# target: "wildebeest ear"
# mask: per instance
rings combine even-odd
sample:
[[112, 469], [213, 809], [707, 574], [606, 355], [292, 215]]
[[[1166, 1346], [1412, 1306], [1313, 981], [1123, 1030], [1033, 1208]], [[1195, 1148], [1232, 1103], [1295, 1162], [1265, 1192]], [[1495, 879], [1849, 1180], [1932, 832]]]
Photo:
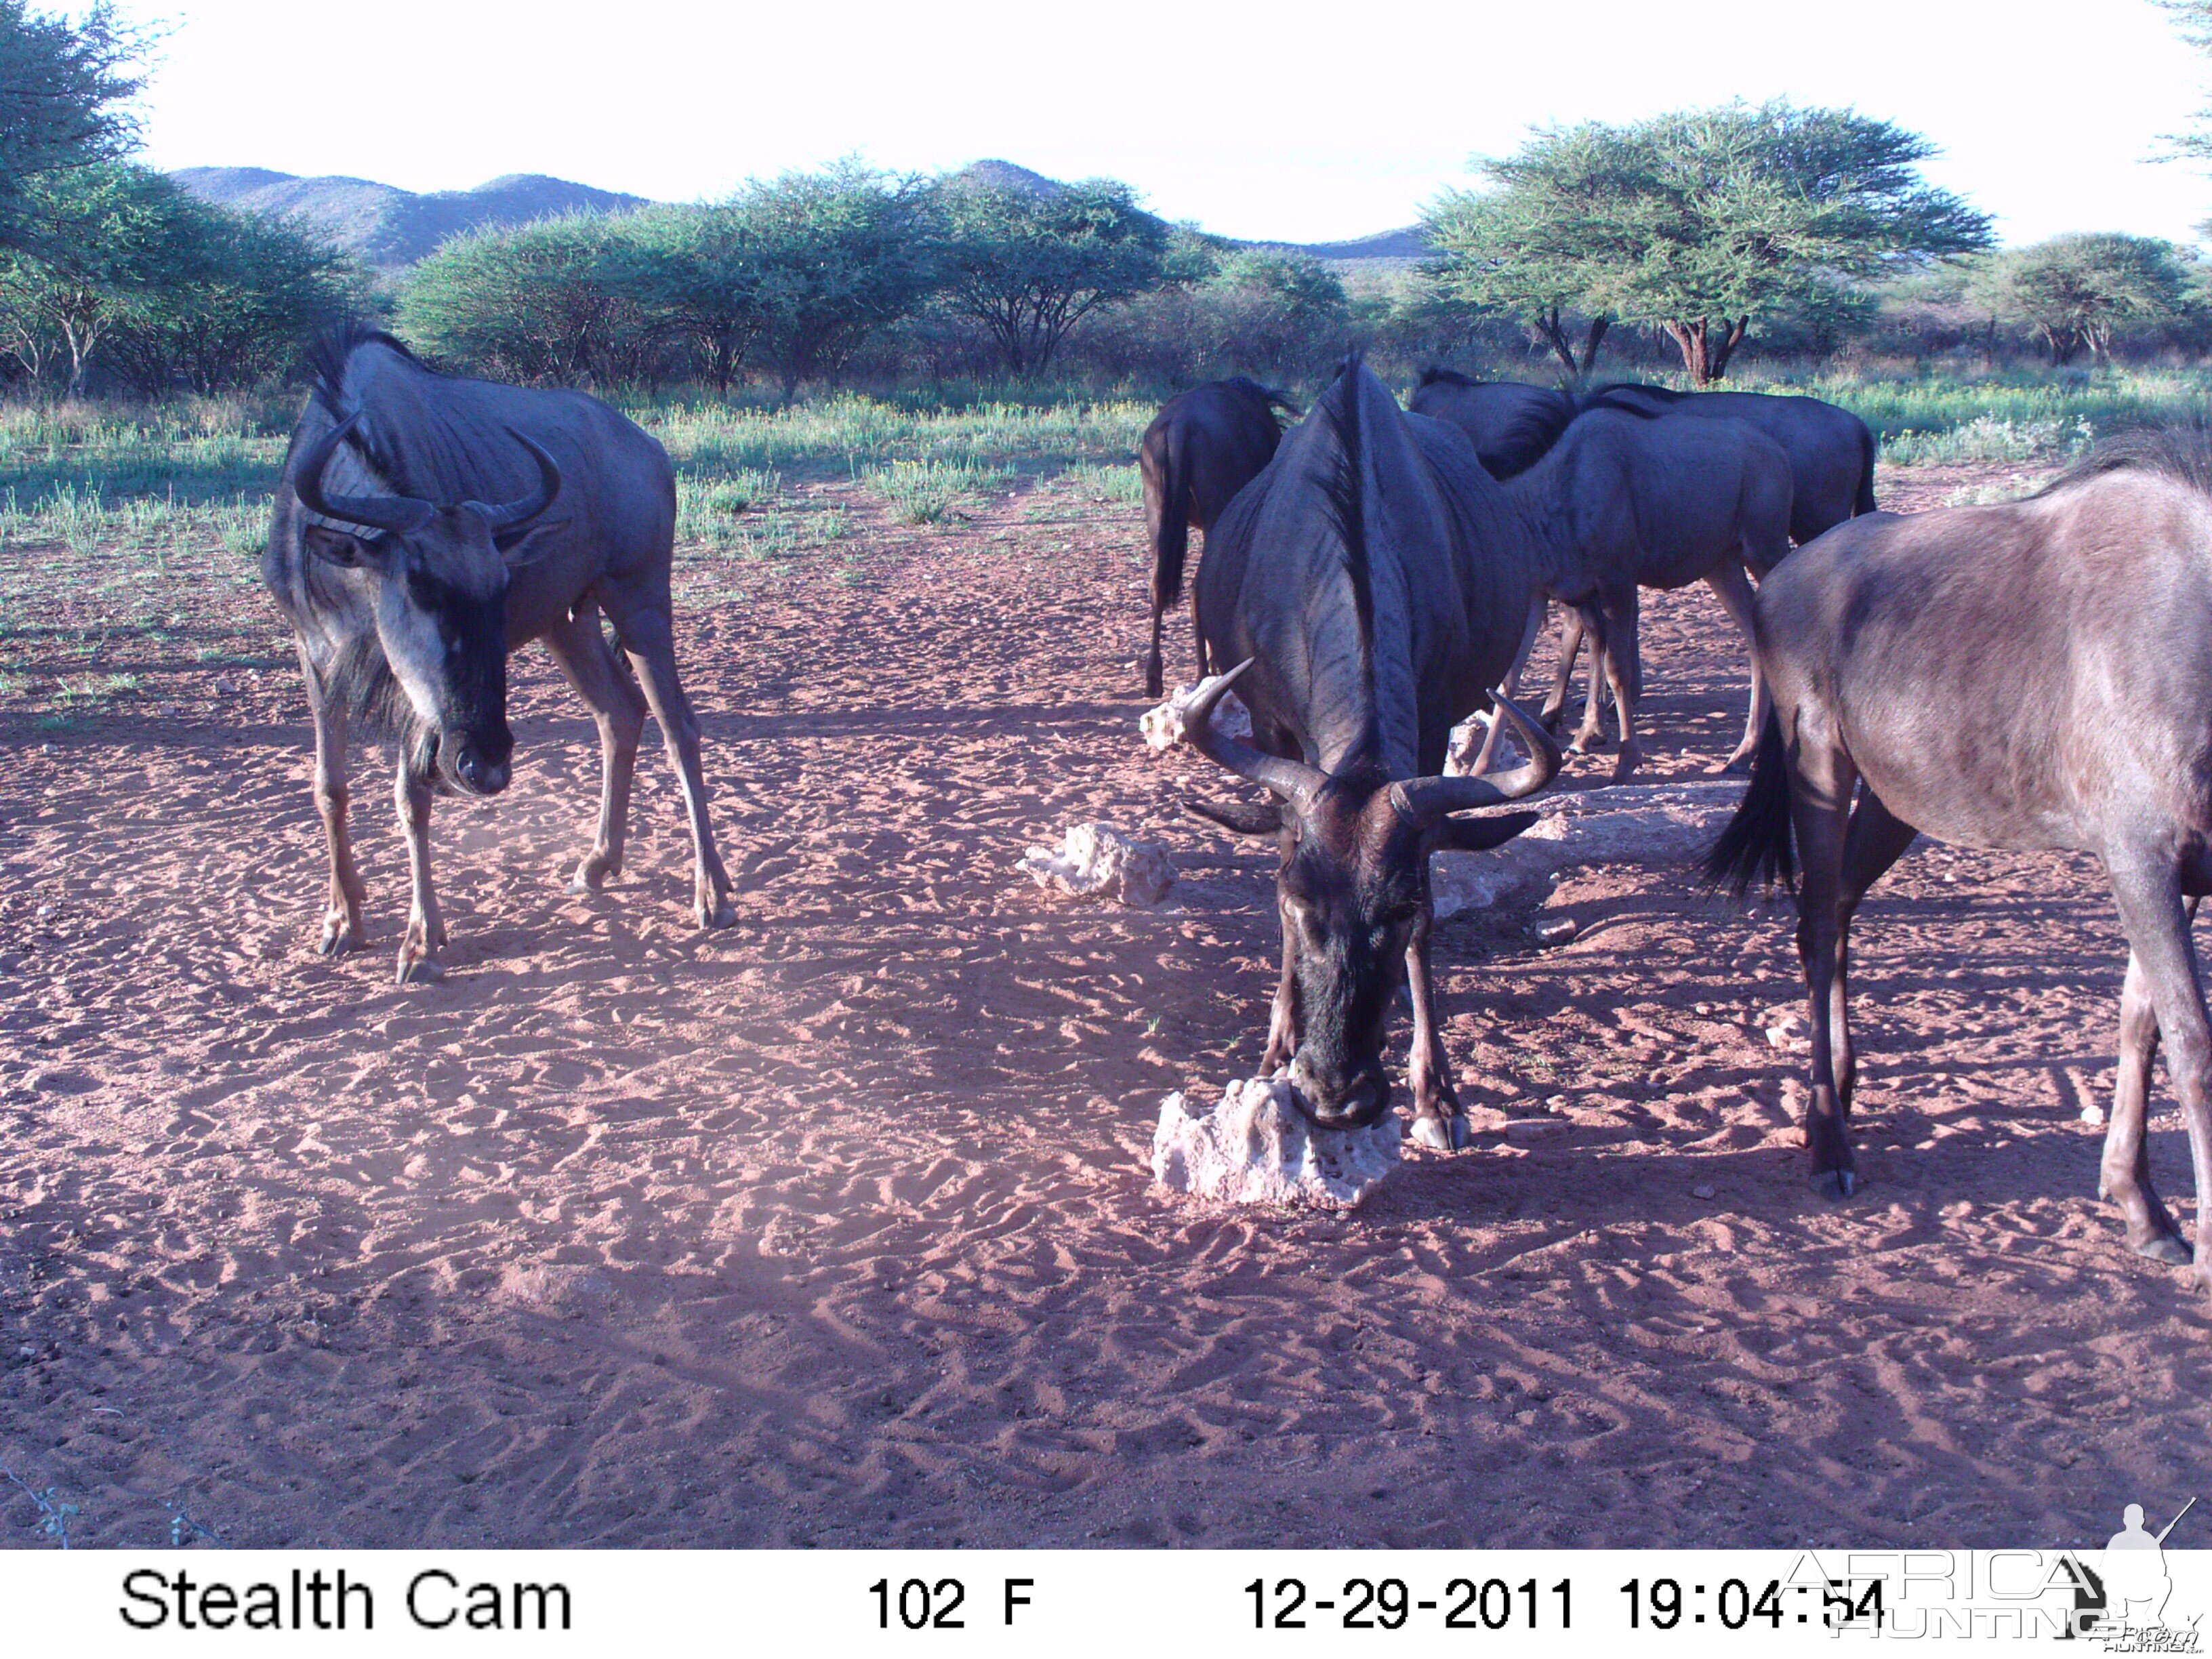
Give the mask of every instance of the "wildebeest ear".
[[1431, 850], [1484, 851], [1497, 847], [1525, 831], [1539, 821], [1540, 815], [1532, 811], [1520, 811], [1484, 817], [1448, 817], [1431, 834]]
[[1224, 803], [1188, 799], [1182, 804], [1185, 811], [1236, 833], [1249, 836], [1279, 835], [1284, 826], [1280, 803]]
[[318, 523], [310, 523], [302, 528], [302, 544], [308, 552], [331, 563], [349, 568], [382, 568], [385, 561], [382, 536], [363, 538]]
[[526, 527], [494, 535], [494, 543], [510, 569], [527, 563], [550, 551], [556, 538], [568, 528], [571, 520], [562, 519], [553, 520], [542, 520]]

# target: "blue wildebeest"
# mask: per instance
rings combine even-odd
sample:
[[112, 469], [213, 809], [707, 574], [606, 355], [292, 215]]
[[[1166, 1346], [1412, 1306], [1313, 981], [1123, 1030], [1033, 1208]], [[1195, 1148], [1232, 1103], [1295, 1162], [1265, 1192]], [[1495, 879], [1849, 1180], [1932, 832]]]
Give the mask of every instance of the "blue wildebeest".
[[1574, 396], [1559, 390], [1516, 381], [1482, 380], [1452, 369], [1432, 367], [1424, 371], [1408, 405], [1413, 414], [1449, 422], [1468, 434], [1484, 468], [1494, 477], [1507, 478], [1529, 464], [1541, 453], [1529, 447], [1530, 417], [1551, 417], [1563, 408], [1571, 412], [1579, 406]]
[[[1139, 457], [1148, 531], [1152, 550], [1150, 643], [1145, 665], [1146, 694], [1158, 698], [1164, 690], [1161, 640], [1164, 615], [1180, 600], [1190, 529], [1206, 536], [1231, 499], [1272, 458], [1281, 433], [1276, 408], [1297, 412], [1284, 395], [1240, 376], [1203, 383], [1170, 399], [1145, 431]], [[1206, 673], [1203, 633], [1199, 631], [1200, 674]]]
[[2189, 927], [2198, 899], [2212, 887], [2212, 441], [2192, 433], [2111, 443], [2038, 495], [2016, 503], [1856, 519], [1790, 556], [1763, 586], [1756, 605], [1757, 647], [1774, 700], [1744, 802], [1707, 859], [1707, 875], [1741, 890], [1764, 877], [1791, 884], [1802, 860], [1797, 942], [1808, 988], [1812, 1054], [1807, 1132], [1816, 1188], [1848, 1196], [1858, 1180], [1847, 1127], [1856, 1070], [1846, 1023], [1849, 925], [1865, 892], [1921, 832], [1977, 848], [2087, 851], [2103, 862], [2131, 951], [2122, 996], [2118, 1079], [2101, 1166], [2101, 1191], [2123, 1210], [2130, 1246], [2161, 1261], [2191, 1260], [2179, 1229], [2151, 1188], [2143, 1124], [2151, 1064], [2161, 1036], [2188, 1133], [2197, 1198], [2195, 1273], [2212, 1289], [2212, 1036]]
[[[1390, 1103], [1382, 1054], [1388, 1009], [1400, 986], [1410, 988], [1413, 1024], [1409, 1074], [1417, 1139], [1444, 1149], [1465, 1144], [1468, 1132], [1437, 1026], [1430, 963], [1429, 857], [1436, 850], [1493, 848], [1530, 825], [1533, 813], [1464, 819], [1453, 814], [1530, 794], [1556, 775], [1560, 751], [1532, 720], [1509, 708], [1536, 758], [1496, 780], [1439, 776], [1451, 726], [1480, 705], [1511, 662], [1540, 573], [1522, 526], [1457, 429], [1402, 412], [1375, 376], [1354, 359], [1217, 524], [1198, 578], [1198, 608], [1210, 661], [1238, 665], [1187, 711], [1186, 739], [1218, 764], [1271, 792], [1265, 805], [1191, 803], [1193, 810], [1233, 831], [1279, 838], [1278, 896], [1285, 954], [1262, 1070], [1287, 1063], [1302, 1108], [1323, 1127], [1358, 1127], [1379, 1120]], [[1249, 745], [1213, 731], [1211, 708], [1231, 679], [1251, 711], [1255, 738]]]
[[[506, 714], [506, 655], [525, 641], [541, 639], [596, 719], [602, 747], [603, 783], [598, 835], [573, 884], [591, 890], [620, 870], [635, 757], [647, 706], [659, 722], [684, 788], [695, 850], [695, 915], [705, 927], [733, 922], [729, 883], [709, 830], [696, 721], [678, 680], [671, 617], [673, 476], [660, 445], [606, 404], [577, 392], [528, 390], [436, 374], [384, 334], [349, 330], [318, 344], [313, 389], [292, 438], [262, 566], [265, 581], [295, 632], [316, 732], [314, 791], [327, 836], [331, 884], [319, 949], [337, 955], [362, 944], [364, 894], [348, 830], [347, 741], [350, 730], [398, 739], [395, 793], [410, 854], [412, 903], [397, 964], [400, 981], [437, 976], [445, 933], [430, 879], [428, 830], [434, 787], [489, 797], [507, 786], [514, 744]], [[643, 681], [643, 696], [605, 641], [602, 611]]]
[[1727, 392], [1684, 392], [1654, 386], [1616, 382], [1596, 393], [1615, 406], [1643, 405], [1651, 412], [1699, 419], [1742, 421], [1775, 442], [1789, 459], [1792, 483], [1791, 539], [1802, 545], [1853, 516], [1877, 511], [1873, 481], [1878, 446], [1869, 426], [1851, 412], [1813, 397]]

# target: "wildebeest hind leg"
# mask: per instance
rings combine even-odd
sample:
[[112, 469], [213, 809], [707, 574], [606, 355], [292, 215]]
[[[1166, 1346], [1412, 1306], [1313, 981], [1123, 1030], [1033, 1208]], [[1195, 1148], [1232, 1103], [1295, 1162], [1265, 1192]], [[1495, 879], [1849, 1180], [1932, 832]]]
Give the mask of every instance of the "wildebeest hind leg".
[[429, 842], [432, 792], [427, 755], [411, 755], [403, 749], [395, 769], [395, 803], [407, 843], [410, 876], [410, 911], [398, 957], [396, 981], [402, 984], [441, 978], [444, 970], [435, 954], [447, 941], [432, 884]]
[[[1626, 781], [1641, 762], [1641, 750], [1635, 723], [1641, 688], [1638, 597], [1632, 587], [1623, 597], [1607, 600], [1604, 606], [1601, 656], [1605, 675], [1611, 684], [1620, 736], [1620, 749], [1610, 781], [1616, 785]], [[1598, 714], [1597, 665], [1593, 664], [1590, 703], [1585, 727], [1595, 728]]]
[[317, 949], [321, 955], [337, 956], [359, 947], [364, 941], [362, 911], [367, 895], [350, 844], [347, 757], [348, 721], [344, 708], [331, 705], [320, 689], [313, 667], [302, 658], [315, 730], [314, 796], [325, 833], [331, 877], [326, 907]]
[[2199, 1282], [2212, 1289], [2212, 1219], [2206, 1212], [2212, 1198], [2212, 1027], [2208, 1024], [2202, 987], [2178, 875], [2170, 855], [2154, 848], [2108, 850], [2105, 859], [2132, 954], [2130, 981], [2139, 975], [2153, 1007], [2190, 1140], [2198, 1210], [2193, 1257]]
[[1805, 1122], [1814, 1189], [1831, 1198], [1850, 1197], [1859, 1182], [1837, 1082], [1832, 1024], [1840, 939], [1839, 906], [1847, 819], [1856, 776], [1855, 765], [1832, 737], [1815, 727], [1815, 716], [1801, 710], [1792, 768], [1791, 817], [1802, 869], [1797, 944], [1808, 984], [1811, 1046], [1811, 1087]]
[[[2145, 1127], [2148, 1097], [2159, 1038], [2156, 1012], [2141, 963], [2131, 951], [2121, 1000], [2119, 1048], [2113, 1101], [2100, 1170], [2100, 1197], [2113, 1202], [2122, 1210], [2129, 1247], [2141, 1254], [2178, 1265], [2189, 1261], [2189, 1249], [2178, 1225], [2151, 1186]], [[2197, 902], [2191, 899], [2187, 908], [2192, 920]]]
[[616, 629], [638, 674], [653, 714], [661, 728], [665, 749], [683, 789], [695, 851], [695, 917], [702, 928], [732, 926], [738, 918], [728, 896], [732, 884], [714, 845], [708, 816], [696, 718], [682, 689], [677, 669], [672, 625], [665, 611], [642, 606], [624, 615], [611, 611]]
[[1433, 982], [1429, 956], [1429, 921], [1425, 915], [1416, 924], [1405, 956], [1412, 1006], [1413, 1027], [1407, 1079], [1413, 1106], [1413, 1137], [1422, 1144], [1441, 1151], [1455, 1151], [1468, 1145], [1468, 1127], [1455, 1089], [1436, 1020]]
[[1837, 906], [1838, 923], [1834, 978], [1831, 994], [1831, 1038], [1840, 1113], [1848, 1123], [1856, 1083], [1856, 1056], [1850, 1033], [1847, 1011], [1850, 926], [1867, 890], [1901, 856], [1918, 834], [1914, 827], [1896, 817], [1869, 789], [1862, 788], [1845, 834]]
[[602, 789], [595, 844], [575, 871], [570, 884], [574, 890], [597, 890], [606, 879], [621, 872], [635, 759], [647, 709], [646, 700], [605, 639], [597, 607], [587, 603], [546, 637], [547, 647], [573, 688], [593, 714], [602, 750]]

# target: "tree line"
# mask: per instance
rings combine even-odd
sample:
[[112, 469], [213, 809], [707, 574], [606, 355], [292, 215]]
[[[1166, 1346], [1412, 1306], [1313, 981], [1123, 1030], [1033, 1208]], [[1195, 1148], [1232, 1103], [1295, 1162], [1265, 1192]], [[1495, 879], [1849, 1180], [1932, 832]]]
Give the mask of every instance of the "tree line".
[[26, 391], [217, 392], [262, 385], [289, 373], [307, 334], [343, 314], [371, 317], [448, 367], [529, 383], [708, 386], [720, 397], [754, 382], [787, 402], [803, 385], [1067, 377], [1159, 386], [1230, 372], [1310, 381], [1352, 344], [1402, 362], [1545, 356], [1566, 376], [1674, 362], [1694, 384], [1721, 380], [1745, 350], [1822, 356], [1856, 346], [1913, 356], [2034, 349], [2055, 365], [2109, 362], [2128, 343], [2194, 351], [2212, 346], [2212, 273], [2191, 252], [2150, 237], [2087, 234], [1997, 251], [1988, 216], [1920, 174], [1932, 148], [1919, 136], [1859, 113], [1772, 102], [1538, 130], [1515, 155], [1478, 161], [1482, 188], [1443, 192], [1423, 217], [1429, 258], [1353, 282], [1304, 252], [1237, 245], [1149, 214], [1129, 185], [1103, 179], [1062, 185], [980, 167], [933, 179], [896, 176], [851, 161], [748, 184], [723, 200], [483, 230], [453, 239], [397, 281], [360, 270], [300, 223], [211, 205], [133, 161], [138, 41], [99, 3], [73, 21], [0, 0], [0, 378]]

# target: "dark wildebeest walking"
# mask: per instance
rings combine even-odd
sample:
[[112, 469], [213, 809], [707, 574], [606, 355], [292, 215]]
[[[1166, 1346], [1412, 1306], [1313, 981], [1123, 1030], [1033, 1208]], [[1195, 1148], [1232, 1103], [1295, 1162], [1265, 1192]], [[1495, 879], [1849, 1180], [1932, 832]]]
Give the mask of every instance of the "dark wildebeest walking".
[[[673, 476], [660, 445], [605, 404], [577, 392], [529, 390], [436, 374], [387, 335], [351, 331], [317, 347], [314, 388], [293, 435], [263, 562], [264, 580], [295, 629], [316, 731], [315, 793], [328, 838], [331, 886], [319, 949], [336, 955], [362, 944], [364, 893], [348, 830], [347, 738], [351, 726], [399, 739], [395, 793], [410, 851], [412, 905], [397, 966], [400, 981], [436, 976], [445, 934], [430, 878], [428, 831], [434, 785], [489, 797], [507, 787], [514, 745], [506, 715], [506, 654], [524, 642], [542, 639], [599, 724], [604, 780], [598, 834], [574, 884], [593, 889], [620, 869], [635, 756], [648, 705], [682, 781], [695, 848], [695, 914], [705, 927], [733, 922], [727, 877], [710, 836], [696, 720], [678, 682], [671, 619]], [[643, 681], [643, 696], [610, 648], [599, 625], [603, 610]]]
[[1653, 413], [1703, 419], [1744, 421], [1778, 444], [1790, 461], [1793, 489], [1790, 539], [1802, 545], [1852, 517], [1877, 511], [1873, 486], [1877, 446], [1870, 428], [1859, 417], [1839, 407], [1808, 396], [1720, 392], [1684, 392], [1661, 386], [1620, 383], [1604, 387], [1601, 395], [1615, 406], [1644, 405]]
[[[1146, 695], [1159, 697], [1164, 689], [1161, 637], [1164, 615], [1180, 600], [1189, 530], [1210, 536], [1212, 526], [1238, 491], [1267, 465], [1281, 435], [1276, 407], [1297, 412], [1283, 394], [1240, 377], [1203, 383], [1169, 400], [1143, 434], [1139, 458], [1152, 560], [1150, 641], [1145, 670]], [[1194, 623], [1203, 676], [1204, 634]]]
[[1809, 986], [1813, 1084], [1807, 1129], [1815, 1186], [1846, 1195], [1856, 1182], [1847, 1126], [1856, 1071], [1845, 1015], [1850, 922], [1863, 895], [1920, 832], [1978, 848], [2089, 851], [2104, 863], [2132, 951], [2122, 999], [2118, 1081], [2101, 1167], [2101, 1190], [2122, 1208], [2131, 1247], [2163, 1261], [2189, 1259], [2179, 1230], [2152, 1189], [2143, 1132], [2152, 1054], [2163, 1036], [2191, 1149], [2198, 1207], [2194, 1259], [2199, 1279], [2212, 1285], [2212, 1039], [2189, 927], [2197, 900], [2212, 887], [2212, 447], [2203, 435], [2170, 434], [2112, 443], [2038, 495], [2016, 503], [1857, 519], [1793, 554], [1763, 586], [1756, 606], [1757, 645], [1775, 702], [1744, 802], [1707, 860], [1708, 874], [1742, 888], [1765, 875], [1790, 884], [1802, 860], [1798, 943]]
[[[1494, 848], [1535, 821], [1528, 813], [1466, 820], [1451, 815], [1534, 793], [1560, 764], [1557, 745], [1516, 710], [1510, 710], [1536, 758], [1518, 772], [1492, 780], [1439, 776], [1450, 727], [1481, 703], [1510, 663], [1539, 574], [1520, 521], [1456, 429], [1402, 412], [1377, 379], [1354, 359], [1218, 523], [1197, 580], [1209, 659], [1238, 665], [1187, 711], [1186, 738], [1207, 757], [1276, 797], [1262, 805], [1191, 803], [1194, 811], [1238, 833], [1277, 836], [1283, 854], [1277, 883], [1285, 956], [1262, 1070], [1285, 1063], [1305, 1110], [1323, 1127], [1358, 1127], [1380, 1120], [1390, 1101], [1382, 1057], [1387, 1012], [1400, 985], [1410, 987], [1413, 1025], [1409, 1073], [1417, 1139], [1442, 1148], [1464, 1145], [1468, 1133], [1437, 1026], [1429, 962], [1431, 853]], [[1255, 738], [1249, 745], [1213, 731], [1210, 710], [1231, 679], [1250, 709]]]
[[1474, 446], [1480, 462], [1494, 477], [1507, 478], [1534, 460], [1540, 452], [1530, 448], [1528, 439], [1530, 417], [1550, 418], [1562, 408], [1571, 412], [1578, 406], [1575, 398], [1559, 390], [1515, 381], [1484, 381], [1450, 369], [1432, 367], [1424, 371], [1408, 406], [1413, 413], [1446, 421], [1465, 432]]

